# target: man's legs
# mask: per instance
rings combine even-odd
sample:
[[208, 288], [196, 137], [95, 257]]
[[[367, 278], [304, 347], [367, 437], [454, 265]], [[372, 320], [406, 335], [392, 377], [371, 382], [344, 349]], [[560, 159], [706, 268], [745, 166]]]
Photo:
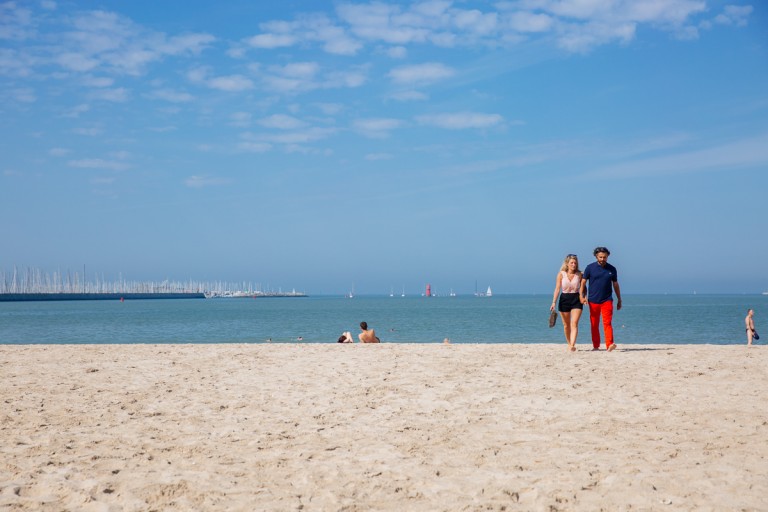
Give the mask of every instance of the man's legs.
[[596, 303], [588, 303], [590, 314], [590, 322], [592, 343], [594, 349], [598, 349], [600, 346], [600, 330], [599, 326], [600, 322], [600, 317], [602, 304], [594, 304]]
[[612, 324], [613, 305], [613, 301], [608, 301], [600, 305], [601, 307], [602, 320], [603, 328], [606, 340], [606, 347], [608, 350], [612, 350], [611, 348], [614, 343], [614, 338]]

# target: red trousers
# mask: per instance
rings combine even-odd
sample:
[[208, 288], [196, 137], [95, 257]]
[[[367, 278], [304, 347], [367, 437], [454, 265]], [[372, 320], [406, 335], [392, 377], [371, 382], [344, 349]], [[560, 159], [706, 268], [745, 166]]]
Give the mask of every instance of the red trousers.
[[594, 348], [599, 348], [601, 343], [599, 326], [601, 317], [606, 340], [606, 348], [610, 347], [614, 342], [612, 323], [613, 307], [613, 300], [598, 304], [589, 303], [591, 335], [592, 341]]

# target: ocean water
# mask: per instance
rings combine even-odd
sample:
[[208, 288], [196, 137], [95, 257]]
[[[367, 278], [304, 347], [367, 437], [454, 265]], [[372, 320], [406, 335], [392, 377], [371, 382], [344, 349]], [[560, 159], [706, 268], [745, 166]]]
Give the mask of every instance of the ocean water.
[[[234, 299], [207, 299], [108, 301], [22, 302], [0, 302], [0, 344], [183, 343], [259, 343], [270, 339], [275, 343], [294, 342], [335, 343], [342, 331], [359, 332], [359, 321], [366, 320], [384, 342], [439, 342], [448, 337], [452, 343], [565, 343], [560, 319], [551, 330], [547, 325], [551, 295], [499, 295], [490, 298], [464, 297], [329, 297]], [[623, 309], [614, 313], [615, 336], [618, 344], [745, 344], [744, 319], [748, 308], [754, 308], [757, 331], [768, 324], [768, 295], [624, 295]], [[589, 345], [589, 315], [586, 310], [580, 322], [579, 343]]]

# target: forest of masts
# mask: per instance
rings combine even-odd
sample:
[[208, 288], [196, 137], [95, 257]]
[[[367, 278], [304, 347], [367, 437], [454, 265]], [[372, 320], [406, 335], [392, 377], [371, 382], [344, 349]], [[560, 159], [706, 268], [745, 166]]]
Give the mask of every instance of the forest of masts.
[[106, 280], [103, 275], [94, 274], [91, 280], [85, 279], [85, 273], [56, 271], [50, 274], [35, 268], [26, 267], [21, 269], [14, 267], [12, 272], [0, 271], [0, 294], [39, 294], [62, 293], [206, 293], [223, 294], [233, 291], [262, 293], [260, 283], [254, 287], [251, 282], [234, 283], [218, 281], [208, 282], [192, 280], [182, 282], [166, 280], [159, 282], [136, 281], [124, 279], [121, 274], [116, 281]]

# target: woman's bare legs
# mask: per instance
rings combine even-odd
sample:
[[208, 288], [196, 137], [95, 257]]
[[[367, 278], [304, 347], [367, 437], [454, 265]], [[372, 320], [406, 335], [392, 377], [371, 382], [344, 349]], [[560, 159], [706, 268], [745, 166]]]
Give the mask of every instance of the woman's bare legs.
[[570, 313], [570, 330], [569, 328], [570, 336], [568, 339], [568, 343], [571, 351], [576, 351], [576, 342], [578, 335], [578, 324], [583, 311], [580, 309], [573, 309]]
[[564, 331], [565, 338], [568, 345], [570, 347], [571, 328], [571, 324], [572, 320], [571, 312], [560, 312], [561, 317]]

